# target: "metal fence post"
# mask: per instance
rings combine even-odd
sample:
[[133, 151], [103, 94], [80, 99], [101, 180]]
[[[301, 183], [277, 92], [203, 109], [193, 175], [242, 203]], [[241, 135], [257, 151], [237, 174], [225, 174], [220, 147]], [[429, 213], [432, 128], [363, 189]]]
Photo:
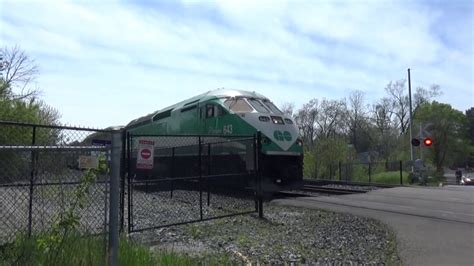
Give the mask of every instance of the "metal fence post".
[[[349, 168], [348, 170], [349, 163], [346, 163], [345, 166], [345, 180], [347, 183], [349, 176]], [[353, 162], [351, 166], [353, 167]]]
[[202, 193], [203, 192], [202, 189], [202, 149], [201, 136], [199, 136], [198, 139], [199, 144], [198, 148], [199, 156], [199, 186], [200, 202], [200, 220], [204, 219], [203, 218]]
[[131, 137], [130, 133], [127, 132], [126, 139], [127, 137], [127, 158], [128, 158], [127, 162], [128, 174], [128, 195], [127, 193], [128, 199], [128, 210], [127, 208], [128, 214], [128, 233], [132, 233], [131, 232], [133, 225], [132, 214], [133, 210], [132, 187], [132, 182], [131, 161], [132, 160], [131, 153], [132, 149], [131, 144], [132, 144]]
[[400, 185], [403, 185], [403, 171], [402, 166], [402, 162], [400, 159], [399, 163], [400, 175]]
[[261, 133], [259, 130], [257, 133], [257, 169], [256, 167], [257, 171], [258, 193], [258, 208], [259, 218], [263, 218], [263, 206], [262, 187], [262, 178], [261, 151], [261, 142], [262, 138]]
[[171, 177], [170, 186], [171, 184], [170, 193], [170, 198], [173, 198], [174, 185], [175, 171], [175, 147], [172, 147], [172, 151], [171, 166]]
[[368, 175], [369, 183], [371, 183], [371, 165], [369, 161], [368, 166]]
[[207, 186], [207, 206], [210, 206], [210, 184], [211, 166], [211, 143], [209, 143], [208, 146], [208, 169]]
[[[32, 211], [33, 199], [34, 183], [36, 168], [36, 152], [32, 150], [31, 153], [31, 167], [30, 176], [29, 197], [29, 202], [28, 209], [29, 207], [28, 218], [28, 236], [31, 237], [32, 231]], [[36, 126], [33, 126], [32, 136], [32, 140], [31, 144], [33, 147], [36, 143]]]
[[253, 160], [254, 160], [253, 171], [254, 191], [255, 211], [258, 212], [258, 194], [257, 196], [258, 184], [258, 170], [257, 151], [258, 147], [257, 140], [257, 134], [254, 134], [253, 137], [253, 151], [254, 155]]
[[339, 181], [343, 180], [342, 179], [342, 164], [340, 160], [338, 165], [339, 173]]
[[121, 138], [120, 131], [112, 131], [111, 158], [111, 163], [110, 186], [110, 197], [109, 225], [109, 236], [108, 259], [109, 265], [113, 266], [118, 265], [119, 236], [119, 190], [120, 168], [120, 160]]
[[121, 133], [121, 141], [122, 147], [121, 154], [120, 167], [121, 171], [120, 176], [120, 183], [121, 181], [120, 188], [120, 232], [123, 232], [124, 228], [125, 218], [125, 173], [128, 171], [125, 166], [126, 160], [127, 160], [126, 155], [126, 132], [124, 129]]
[[332, 163], [330, 163], [329, 166], [329, 180], [332, 180]]

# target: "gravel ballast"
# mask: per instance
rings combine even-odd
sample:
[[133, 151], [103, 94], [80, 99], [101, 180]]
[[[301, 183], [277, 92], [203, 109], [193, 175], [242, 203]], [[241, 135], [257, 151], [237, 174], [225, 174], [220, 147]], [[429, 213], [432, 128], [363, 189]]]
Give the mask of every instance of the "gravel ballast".
[[333, 265], [399, 265], [400, 261], [397, 254], [395, 238], [392, 232], [383, 224], [373, 219], [346, 214], [300, 208], [274, 206], [270, 203], [264, 205], [264, 219], [259, 219], [257, 214], [237, 216], [181, 226], [169, 227], [132, 235], [132, 238], [153, 245], [152, 250], [160, 250], [164, 249], [187, 253], [193, 256], [206, 256], [206, 254], [231, 254], [237, 263], [286, 264]]
[[[149, 230], [129, 235], [132, 239], [150, 245], [155, 250], [163, 249], [186, 253], [198, 257], [224, 254], [233, 258], [236, 263], [283, 264], [336, 265], [399, 265], [400, 261], [397, 255], [394, 234], [385, 226], [376, 220], [347, 214], [301, 208], [277, 206], [270, 203], [264, 204], [264, 219], [259, 219], [256, 213], [212, 220], [198, 223]], [[199, 192], [193, 191], [175, 190], [173, 196], [168, 192], [147, 192], [140, 190], [133, 190], [133, 224], [136, 229], [192, 220], [199, 218]], [[26, 228], [27, 222], [28, 188], [4, 187], [0, 192], [3, 197], [1, 212], [4, 226], [0, 226], [0, 239], [8, 241], [14, 236], [16, 228]], [[59, 191], [71, 190], [74, 186], [66, 186], [61, 190], [59, 186], [43, 186], [34, 189], [34, 205], [33, 227], [34, 231], [41, 231], [51, 225], [50, 219], [60, 210]], [[256, 207], [252, 198], [239, 197], [215, 193], [210, 196], [210, 206], [203, 202], [203, 217], [207, 218], [252, 210]], [[81, 210], [81, 227], [85, 226], [88, 232], [103, 231], [103, 221], [106, 211], [104, 204], [105, 188], [104, 184], [94, 184], [91, 188], [91, 197], [86, 208]], [[125, 215], [129, 211], [125, 203]], [[202, 197], [206, 202], [206, 192]], [[129, 219], [125, 220], [125, 229]]]

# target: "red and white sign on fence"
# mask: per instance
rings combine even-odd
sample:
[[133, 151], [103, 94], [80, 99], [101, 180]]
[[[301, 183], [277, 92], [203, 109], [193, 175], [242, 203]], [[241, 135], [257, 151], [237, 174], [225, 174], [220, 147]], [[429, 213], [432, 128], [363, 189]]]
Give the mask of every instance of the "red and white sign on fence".
[[148, 140], [140, 139], [138, 143], [138, 150], [136, 168], [139, 169], [145, 169], [149, 170], [153, 169], [154, 159], [154, 141], [152, 140]]

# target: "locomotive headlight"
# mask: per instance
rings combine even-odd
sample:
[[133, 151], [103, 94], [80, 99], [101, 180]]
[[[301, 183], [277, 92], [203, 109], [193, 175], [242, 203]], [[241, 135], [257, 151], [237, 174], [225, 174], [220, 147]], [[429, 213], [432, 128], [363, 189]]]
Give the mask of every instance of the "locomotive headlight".
[[259, 120], [263, 122], [267, 122], [270, 121], [270, 118], [266, 116], [259, 116]]
[[297, 145], [301, 147], [303, 146], [303, 142], [302, 139], [298, 138], [296, 141]]

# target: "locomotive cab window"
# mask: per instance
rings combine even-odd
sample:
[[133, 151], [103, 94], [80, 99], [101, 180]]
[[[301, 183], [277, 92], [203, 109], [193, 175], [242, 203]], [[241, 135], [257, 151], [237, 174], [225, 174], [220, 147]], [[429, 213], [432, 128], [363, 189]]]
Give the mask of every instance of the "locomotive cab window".
[[216, 105], [215, 114], [217, 116], [223, 116], [229, 113], [221, 106], [220, 105]]
[[263, 100], [263, 102], [273, 113], [278, 114], [283, 114], [283, 112], [278, 109], [273, 103], [267, 100]]
[[214, 105], [209, 104], [207, 105], [206, 106], [206, 116], [204, 117], [209, 118], [215, 117], [214, 116], [215, 112], [214, 111], [215, 107], [214, 109]]
[[253, 109], [247, 102], [244, 98], [228, 98], [224, 103], [224, 104], [228, 109], [234, 111], [232, 112], [241, 113], [251, 112], [254, 110]]
[[225, 109], [218, 105], [210, 104], [206, 104], [205, 108], [203, 108], [204, 114], [204, 116], [202, 117], [209, 118], [222, 116], [228, 113], [227, 112]]
[[262, 113], [269, 113], [269, 111], [265, 105], [257, 99], [253, 98], [248, 99], [248, 101], [257, 112]]

